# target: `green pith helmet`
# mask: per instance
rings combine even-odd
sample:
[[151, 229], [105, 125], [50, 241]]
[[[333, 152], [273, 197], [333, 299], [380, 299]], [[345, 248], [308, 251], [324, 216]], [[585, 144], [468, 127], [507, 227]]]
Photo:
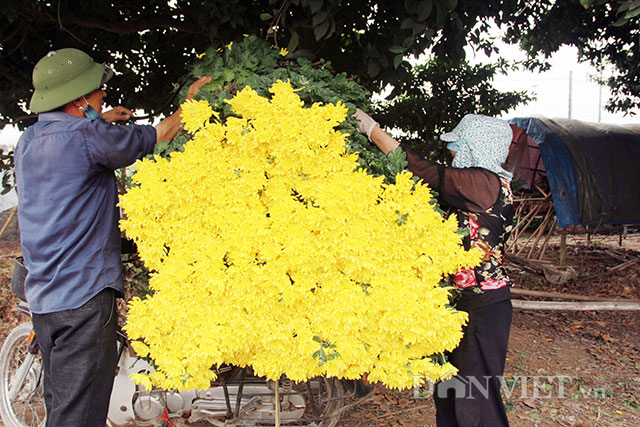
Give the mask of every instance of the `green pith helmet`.
[[31, 99], [29, 109], [35, 113], [50, 111], [68, 103], [99, 88], [113, 76], [113, 72], [108, 66], [94, 62], [90, 56], [79, 50], [71, 48], [66, 48], [51, 52], [37, 63], [33, 71], [33, 84], [35, 90]]

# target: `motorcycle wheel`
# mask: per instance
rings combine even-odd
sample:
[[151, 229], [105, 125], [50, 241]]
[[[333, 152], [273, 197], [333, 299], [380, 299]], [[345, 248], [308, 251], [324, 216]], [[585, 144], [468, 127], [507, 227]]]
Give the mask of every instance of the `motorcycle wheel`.
[[[346, 392], [341, 380], [335, 378], [317, 377], [304, 382], [296, 383], [285, 378], [280, 380], [281, 426], [302, 427], [335, 427], [338, 423], [342, 414], [352, 400], [351, 396]], [[276, 424], [273, 418], [252, 416], [253, 412], [243, 407], [233, 419], [211, 418], [203, 418], [189, 419], [189, 423], [204, 420], [217, 427], [241, 427], [272, 426]], [[286, 402], [286, 395], [292, 395], [301, 396], [305, 402], [305, 409], [303, 414], [297, 418], [292, 416], [291, 409]], [[269, 384], [269, 389], [274, 390], [275, 383], [260, 377], [251, 377], [239, 380], [246, 385]], [[274, 396], [267, 398], [267, 404], [272, 405]], [[235, 403], [236, 394], [232, 398], [232, 404]], [[239, 383], [234, 381], [234, 385]]]
[[[339, 421], [342, 411], [341, 409], [347, 404], [345, 391], [340, 380], [333, 378], [326, 378], [322, 377], [309, 381], [311, 387], [306, 388], [307, 394], [305, 396], [308, 406], [307, 416], [316, 420], [308, 426], [329, 427], [334, 427]], [[298, 386], [302, 392], [302, 384]], [[312, 397], [313, 402], [310, 401], [309, 396]], [[308, 383], [303, 383], [305, 388]]]
[[45, 425], [46, 414], [43, 387], [43, 371], [40, 354], [36, 354], [15, 399], [10, 401], [9, 396], [10, 388], [17, 372], [29, 355], [28, 346], [28, 341], [32, 328], [31, 322], [25, 322], [13, 329], [6, 339], [0, 351], [0, 416], [7, 427], [39, 427]]

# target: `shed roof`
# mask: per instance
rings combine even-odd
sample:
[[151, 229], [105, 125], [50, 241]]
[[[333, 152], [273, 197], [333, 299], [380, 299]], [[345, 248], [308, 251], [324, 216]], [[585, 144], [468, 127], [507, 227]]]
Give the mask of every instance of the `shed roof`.
[[565, 119], [550, 119], [542, 117], [523, 117], [510, 119], [509, 123], [523, 130], [539, 147], [539, 155], [542, 159], [551, 191], [559, 225], [563, 227], [578, 225], [625, 224], [640, 223], [640, 125], [617, 125], [594, 123]]

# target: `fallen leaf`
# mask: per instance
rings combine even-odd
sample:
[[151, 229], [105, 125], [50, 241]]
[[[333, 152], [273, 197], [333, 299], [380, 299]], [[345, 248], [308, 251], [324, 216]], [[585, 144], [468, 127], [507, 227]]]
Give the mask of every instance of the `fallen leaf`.
[[600, 332], [600, 337], [606, 341], [612, 341], [612, 336], [607, 333], [602, 332], [601, 334]]

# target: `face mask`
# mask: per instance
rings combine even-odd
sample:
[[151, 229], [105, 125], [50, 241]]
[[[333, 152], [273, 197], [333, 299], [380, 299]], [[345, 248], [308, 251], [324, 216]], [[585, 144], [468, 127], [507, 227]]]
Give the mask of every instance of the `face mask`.
[[446, 145], [448, 146], [446, 146], [448, 150], [456, 152], [460, 151], [461, 142], [459, 141], [454, 141], [456, 142], [451, 142]]
[[83, 108], [84, 116], [89, 119], [92, 120], [98, 120], [103, 123], [107, 123], [106, 122], [94, 108], [88, 103], [84, 97], [83, 98], [87, 103], [87, 107]]

